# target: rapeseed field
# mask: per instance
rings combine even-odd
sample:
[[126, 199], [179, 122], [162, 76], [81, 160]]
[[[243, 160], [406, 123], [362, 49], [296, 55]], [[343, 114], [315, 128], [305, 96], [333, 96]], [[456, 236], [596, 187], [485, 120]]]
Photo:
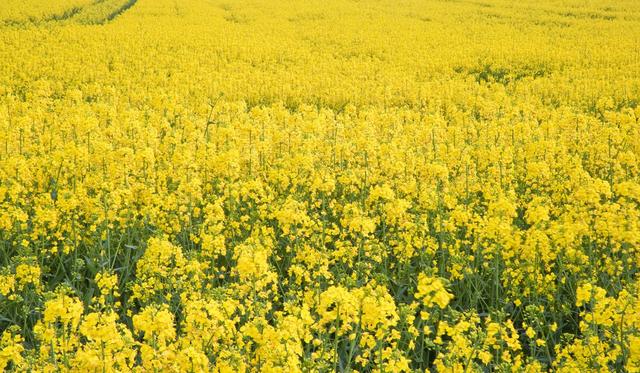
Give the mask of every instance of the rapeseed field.
[[0, 370], [15, 372], [409, 372], [561, 372], [640, 372], [640, 2], [633, 0], [56, 0], [1, 0], [0, 5]]

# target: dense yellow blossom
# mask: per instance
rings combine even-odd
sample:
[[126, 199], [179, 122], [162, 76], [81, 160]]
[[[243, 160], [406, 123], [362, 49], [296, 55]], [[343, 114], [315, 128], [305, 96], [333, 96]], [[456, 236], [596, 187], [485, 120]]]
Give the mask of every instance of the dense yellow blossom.
[[422, 299], [423, 303], [426, 307], [431, 307], [435, 305], [442, 309], [445, 309], [453, 297], [446, 289], [441, 279], [429, 277], [421, 273], [418, 277], [418, 281], [416, 297]]
[[439, 371], [443, 372], [640, 371], [640, 58], [640, 2], [632, 0], [451, 1], [428, 0], [282, 0], [0, 0], [0, 371], [67, 372], [192, 372]]

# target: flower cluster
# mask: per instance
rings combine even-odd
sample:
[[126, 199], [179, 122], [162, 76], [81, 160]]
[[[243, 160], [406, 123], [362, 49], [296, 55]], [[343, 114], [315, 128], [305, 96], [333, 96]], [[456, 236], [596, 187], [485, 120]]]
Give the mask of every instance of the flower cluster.
[[58, 0], [0, 0], [0, 371], [164, 372], [439, 371], [445, 372], [640, 371], [640, 63], [640, 1], [378, 1]]

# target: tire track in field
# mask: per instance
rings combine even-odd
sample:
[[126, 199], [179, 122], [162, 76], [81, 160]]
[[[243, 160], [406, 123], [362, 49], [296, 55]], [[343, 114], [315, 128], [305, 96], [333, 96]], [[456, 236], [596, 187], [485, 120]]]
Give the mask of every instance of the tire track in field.
[[109, 22], [113, 20], [128, 10], [132, 7], [137, 3], [137, 0], [129, 0], [118, 9], [112, 13], [106, 18], [104, 23]]
[[[93, 6], [95, 3], [83, 6], [75, 6], [61, 11], [61, 13], [55, 13], [43, 16], [42, 18], [30, 17], [26, 19], [21, 20], [11, 19], [6, 19], [0, 20], [0, 26], [12, 26], [25, 27], [30, 25], [34, 25], [36, 26], [52, 22], [61, 22], [70, 19], [74, 17], [87, 7]], [[106, 0], [97, 0], [101, 2]]]
[[5, 19], [0, 21], [0, 27], [23, 27], [62, 24], [67, 23], [75, 23], [89, 25], [103, 25], [112, 21], [127, 11], [137, 3], [137, 0], [96, 0], [90, 4], [81, 7], [75, 6], [71, 8], [63, 10], [61, 13], [51, 14], [39, 19], [35, 18], [30, 18], [23, 20]]
[[97, 0], [93, 5], [84, 9], [69, 20], [78, 24], [94, 25], [103, 25], [112, 21], [135, 5], [138, 0], [128, 0], [124, 1], [120, 0]]

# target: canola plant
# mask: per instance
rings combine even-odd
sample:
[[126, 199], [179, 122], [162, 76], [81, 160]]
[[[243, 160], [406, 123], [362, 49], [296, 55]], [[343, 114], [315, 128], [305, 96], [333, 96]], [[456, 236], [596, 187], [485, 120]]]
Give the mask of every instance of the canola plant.
[[3, 0], [0, 6], [0, 370], [44, 372], [223, 372], [436, 371], [441, 372], [640, 371], [640, 3], [632, 0], [468, 0], [280, 0]]

